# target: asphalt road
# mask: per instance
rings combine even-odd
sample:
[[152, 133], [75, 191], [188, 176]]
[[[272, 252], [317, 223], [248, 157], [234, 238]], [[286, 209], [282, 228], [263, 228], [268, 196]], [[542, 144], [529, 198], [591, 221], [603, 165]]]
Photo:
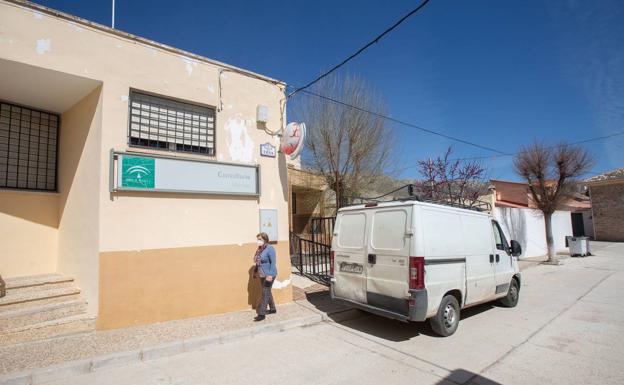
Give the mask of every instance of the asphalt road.
[[595, 257], [566, 259], [563, 266], [538, 265], [524, 271], [520, 302], [516, 308], [510, 309], [488, 304], [464, 310], [458, 331], [452, 337], [442, 338], [434, 336], [427, 324], [406, 324], [363, 313], [360, 317], [343, 322], [328, 322], [275, 334], [268, 334], [211, 347], [207, 349], [100, 371], [56, 382], [54, 384], [306, 384], [599, 384], [624, 384], [624, 309], [620, 303], [624, 288], [624, 244], [594, 244]]

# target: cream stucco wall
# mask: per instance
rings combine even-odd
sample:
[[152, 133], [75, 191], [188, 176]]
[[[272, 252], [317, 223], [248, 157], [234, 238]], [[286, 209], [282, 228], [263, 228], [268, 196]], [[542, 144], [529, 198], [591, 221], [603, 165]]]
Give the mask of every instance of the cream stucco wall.
[[61, 116], [62, 125], [59, 137], [58, 180], [59, 199], [58, 262], [58, 271], [73, 276], [88, 301], [88, 311], [92, 314], [97, 313], [98, 303], [99, 228], [100, 148], [101, 126], [101, 87], [93, 91]]
[[[278, 147], [278, 137], [267, 132], [277, 132], [282, 126], [283, 84], [265, 79], [163, 47], [105, 31], [78, 21], [63, 19], [41, 10], [26, 8], [11, 2], [0, 1], [0, 58], [92, 79], [102, 83], [101, 89], [89, 95], [62, 117], [69, 129], [61, 128], [60, 170], [59, 235], [59, 271], [76, 275], [91, 304], [96, 304], [96, 296], [109, 302], [98, 309], [107, 312], [107, 327], [128, 324], [111, 319], [110, 294], [114, 285], [113, 273], [125, 267], [129, 269], [123, 279], [146, 283], [167, 278], [166, 271], [145, 270], [132, 261], [147, 255], [161, 266], [176, 266], [176, 276], [183, 275], [185, 266], [177, 266], [176, 248], [197, 248], [183, 255], [193, 261], [192, 268], [214, 269], [215, 258], [235, 273], [245, 272], [251, 258], [249, 247], [259, 229], [259, 208], [274, 208], [278, 210], [278, 249], [282, 251], [278, 279], [284, 287], [277, 296], [285, 301], [289, 296], [288, 222], [288, 207], [286, 161], [282, 155], [275, 158], [260, 157], [259, 144], [269, 142]], [[216, 107], [216, 157], [181, 154], [177, 156], [247, 164], [259, 164], [261, 169], [261, 196], [257, 198], [227, 196], [150, 193], [109, 193], [108, 188], [110, 150], [143, 151], [127, 146], [129, 89], [134, 89]], [[242, 295], [234, 295], [228, 305], [204, 307], [205, 311], [233, 310], [248, 306]], [[195, 313], [188, 311], [166, 314], [152, 308], [153, 314], [143, 315], [141, 322], [169, 319]], [[255, 118], [258, 104], [267, 105], [270, 119], [265, 127], [258, 127]], [[63, 147], [68, 148], [83, 140], [80, 153], [63, 154]], [[179, 293], [186, 293], [193, 284], [177, 280]], [[131, 303], [141, 303], [140, 289], [129, 291], [138, 297], [125, 299]], [[99, 280], [94, 276], [104, 257], [106, 272], [100, 271]], [[210, 247], [225, 245], [209, 259]], [[236, 291], [236, 274], [226, 287]], [[240, 278], [244, 288], [248, 280], [246, 275]]]
[[57, 256], [58, 194], [43, 194], [35, 192], [0, 191], [0, 273], [4, 278], [36, 274], [42, 274], [56, 271]]

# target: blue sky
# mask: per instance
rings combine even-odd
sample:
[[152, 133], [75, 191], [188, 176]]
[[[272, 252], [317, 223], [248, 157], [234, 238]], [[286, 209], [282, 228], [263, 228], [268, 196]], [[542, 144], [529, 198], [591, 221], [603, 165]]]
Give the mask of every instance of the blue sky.
[[[387, 99], [390, 116], [504, 151], [514, 152], [520, 146], [537, 139], [549, 144], [563, 140], [578, 141], [624, 130], [624, 2], [617, 0], [583, 1], [578, 0], [468, 1], [432, 0], [424, 9], [346, 66], [345, 70], [364, 78]], [[117, 0], [116, 28], [298, 85], [305, 83], [343, 59], [417, 5], [419, 1], [340, 1], [334, 0], [246, 1], [141, 1]], [[422, 159], [439, 155], [451, 144], [457, 157], [488, 156], [495, 154], [417, 131], [412, 128], [391, 124], [399, 143], [395, 155], [397, 162], [407, 167]], [[111, 0], [72, 1], [51, 0], [38, 3], [108, 25], [111, 20]], [[595, 173], [624, 166], [624, 134], [610, 139], [585, 144], [596, 159]], [[491, 157], [483, 160], [491, 178], [518, 179], [513, 173], [511, 157]], [[405, 168], [400, 177], [417, 177], [415, 168]]]

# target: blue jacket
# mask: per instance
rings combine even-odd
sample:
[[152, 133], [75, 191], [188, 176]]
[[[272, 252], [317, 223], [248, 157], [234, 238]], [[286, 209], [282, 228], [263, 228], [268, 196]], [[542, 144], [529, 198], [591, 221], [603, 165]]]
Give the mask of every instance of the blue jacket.
[[260, 267], [265, 275], [269, 276], [276, 277], [277, 273], [276, 256], [276, 252], [272, 245], [267, 245], [267, 247], [261, 252], [260, 257]]

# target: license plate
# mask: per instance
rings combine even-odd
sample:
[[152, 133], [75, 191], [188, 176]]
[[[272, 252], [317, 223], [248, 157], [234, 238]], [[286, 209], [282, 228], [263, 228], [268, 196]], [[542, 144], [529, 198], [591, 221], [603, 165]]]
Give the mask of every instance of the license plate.
[[351, 273], [356, 274], [362, 274], [363, 272], [363, 265], [355, 263], [342, 262], [341, 264], [340, 262], [340, 271], [343, 272]]

